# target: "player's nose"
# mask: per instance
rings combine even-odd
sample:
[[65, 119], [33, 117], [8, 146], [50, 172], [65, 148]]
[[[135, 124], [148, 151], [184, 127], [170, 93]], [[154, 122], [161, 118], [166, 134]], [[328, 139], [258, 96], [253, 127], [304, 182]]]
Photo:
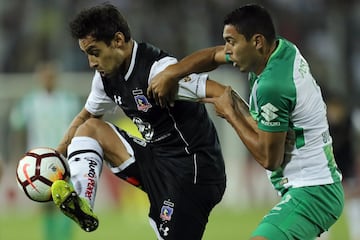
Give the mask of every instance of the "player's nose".
[[97, 68], [98, 67], [98, 63], [94, 58], [94, 57], [89, 55], [88, 58], [89, 66], [92, 68]]

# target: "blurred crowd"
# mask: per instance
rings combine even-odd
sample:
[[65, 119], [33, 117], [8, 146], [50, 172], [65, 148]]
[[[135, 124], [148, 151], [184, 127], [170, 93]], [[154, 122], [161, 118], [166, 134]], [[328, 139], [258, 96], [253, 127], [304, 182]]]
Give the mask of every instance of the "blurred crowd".
[[[276, 20], [278, 33], [293, 41], [298, 45], [313, 67], [313, 71], [319, 80], [331, 88], [344, 93], [360, 90], [360, 71], [357, 67], [360, 63], [360, 48], [358, 44], [360, 32], [360, 2], [353, 0], [318, 0], [314, 1], [306, 0], [211, 0], [185, 0], [181, 1], [169, 0], [115, 0], [109, 1], [121, 8], [133, 31], [133, 36], [139, 41], [147, 41], [161, 47], [178, 57], [182, 57], [196, 49], [222, 43], [222, 19], [226, 13], [235, 8], [246, 3], [254, 2], [262, 4], [270, 10]], [[0, 72], [6, 73], [17, 72], [31, 72], [39, 59], [57, 59], [62, 63], [65, 71], [87, 71], [88, 67], [74, 40], [70, 36], [68, 29], [68, 22], [79, 9], [92, 5], [103, 2], [99, 0], [14, 0], [0, 2], [0, 56]]]
[[[222, 44], [222, 21], [226, 13], [235, 8], [247, 3], [259, 3], [268, 8], [274, 17], [278, 33], [292, 41], [298, 46], [312, 66], [312, 71], [320, 85], [327, 91], [343, 96], [353, 109], [358, 107], [360, 88], [360, 55], [360, 2], [353, 0], [318, 0], [314, 1], [304, 0], [187, 0], [180, 1], [169, 0], [109, 0], [120, 8], [133, 30], [132, 34], [136, 40], [149, 42], [160, 47], [179, 58], [184, 56], [197, 49], [217, 44]], [[55, 59], [62, 64], [62, 69], [67, 72], [90, 71], [85, 57], [78, 48], [76, 40], [72, 39], [68, 30], [68, 22], [79, 9], [102, 2], [104, 0], [14, 0], [0, 2], [0, 73], [17, 73], [32, 72], [37, 62], [49, 59]]]

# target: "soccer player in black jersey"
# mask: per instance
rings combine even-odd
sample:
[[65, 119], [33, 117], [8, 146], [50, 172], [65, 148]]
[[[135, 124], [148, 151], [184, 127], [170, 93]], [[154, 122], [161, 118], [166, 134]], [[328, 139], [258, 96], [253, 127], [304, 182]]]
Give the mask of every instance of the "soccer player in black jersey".
[[[74, 119], [57, 150], [67, 157], [71, 171], [71, 182], [57, 181], [52, 185], [52, 194], [54, 202], [64, 213], [75, 221], [86, 231], [94, 231], [98, 225], [98, 218], [92, 211], [99, 177], [104, 162], [108, 165], [114, 174], [146, 192], [150, 202], [149, 219], [158, 239], [175, 240], [198, 240], [202, 238], [209, 215], [214, 206], [221, 201], [225, 190], [226, 180], [223, 158], [217, 133], [204, 105], [195, 100], [224, 91], [224, 87], [208, 79], [207, 75], [192, 74], [180, 81], [176, 100], [174, 105], [162, 108], [146, 95], [148, 85], [154, 75], [178, 60], [163, 51], [147, 43], [139, 43], [132, 39], [127, 22], [116, 8], [109, 4], [102, 4], [80, 12], [70, 24], [72, 36], [78, 40], [80, 49], [87, 55], [90, 67], [96, 70], [93, 78], [91, 91], [84, 107]], [[112, 110], [119, 106], [124, 112], [137, 126], [144, 139], [134, 137], [110, 123], [104, 121], [100, 118], [108, 111]]]

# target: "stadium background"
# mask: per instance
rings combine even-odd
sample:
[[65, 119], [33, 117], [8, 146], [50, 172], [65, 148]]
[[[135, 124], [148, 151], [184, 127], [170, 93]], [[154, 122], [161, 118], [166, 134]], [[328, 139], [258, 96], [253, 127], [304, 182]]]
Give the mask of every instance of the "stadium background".
[[[222, 19], [226, 13], [243, 4], [253, 2], [263, 4], [273, 14], [278, 33], [296, 43], [307, 59], [312, 67], [312, 71], [321, 86], [327, 91], [334, 91], [344, 96], [351, 106], [355, 117], [359, 107], [360, 73], [360, 38], [360, 2], [348, 0], [292, 0], [243, 1], [239, 0], [185, 0], [181, 1], [163, 0], [119, 0], [110, 2], [118, 6], [130, 24], [133, 36], [138, 41], [146, 41], [158, 46], [180, 58], [197, 49], [217, 44], [222, 44]], [[76, 93], [84, 99], [89, 91], [92, 72], [88, 67], [86, 58], [78, 48], [77, 42], [70, 38], [67, 27], [68, 20], [82, 8], [102, 2], [95, 0], [90, 1], [80, 0], [13, 0], [0, 2], [0, 159], [4, 167], [4, 174], [0, 181], [0, 239], [41, 239], [40, 219], [42, 214], [38, 204], [28, 200], [17, 188], [14, 175], [17, 158], [22, 154], [17, 142], [12, 142], [8, 122], [9, 110], [16, 100], [36, 85], [32, 73], [37, 61], [55, 58], [61, 66], [60, 87]], [[219, 132], [227, 165], [228, 185], [223, 202], [214, 211], [203, 239], [245, 239], [265, 212], [275, 203], [277, 197], [268, 182], [262, 169], [257, 164], [252, 164], [247, 152], [229, 125], [224, 121], [214, 116], [213, 109], [209, 108]], [[138, 191], [120, 183], [105, 170], [97, 196], [96, 209], [100, 216], [101, 224], [97, 232], [89, 234], [76, 230], [75, 239], [115, 239], [123, 237], [123, 239], [155, 239], [148, 224], [146, 214], [147, 205], [145, 196]], [[211, 77], [227, 84], [231, 84], [243, 96], [247, 95], [246, 76], [239, 73], [236, 69], [225, 67], [210, 73]], [[343, 216], [341, 221], [335, 225], [331, 240], [347, 239], [346, 222]], [[119, 122], [120, 126], [134, 130], [133, 127], [120, 111], [107, 117]]]

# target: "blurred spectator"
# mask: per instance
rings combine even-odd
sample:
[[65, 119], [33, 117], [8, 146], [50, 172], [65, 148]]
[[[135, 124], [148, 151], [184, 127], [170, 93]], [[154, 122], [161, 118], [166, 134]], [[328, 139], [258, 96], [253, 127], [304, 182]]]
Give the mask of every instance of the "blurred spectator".
[[[0, 71], [5, 73], [8, 63], [13, 55], [15, 47], [18, 46], [21, 41], [25, 26], [24, 25], [24, 19], [26, 16], [26, 10], [25, 12], [26, 4], [22, 1], [0, 1], [0, 32], [1, 36], [0, 43]], [[15, 11], [17, 13], [15, 18], [14, 14]]]
[[[26, 138], [26, 145], [24, 152], [35, 147], [39, 147], [43, 146], [55, 148], [65, 132], [68, 126], [81, 107], [79, 99], [75, 96], [71, 94], [57, 90], [57, 82], [58, 72], [55, 64], [51, 62], [45, 62], [39, 64], [36, 69], [35, 74], [41, 88], [35, 91], [31, 91], [20, 100], [13, 108], [10, 115], [10, 124], [13, 130], [25, 130]], [[63, 239], [70, 240], [72, 237], [72, 228], [73, 222], [55, 209], [53, 202], [43, 204], [45, 211], [44, 225], [45, 235], [44, 240], [58, 240]]]
[[4, 164], [2, 159], [0, 159], [0, 183], [1, 181], [3, 170], [3, 164]]
[[346, 216], [349, 230], [349, 240], [360, 240], [360, 195], [358, 175], [356, 171], [358, 166], [355, 153], [356, 133], [352, 117], [352, 112], [346, 102], [341, 96], [332, 95], [327, 98], [327, 111], [331, 135], [333, 136], [333, 145], [335, 158], [343, 175], [343, 183], [346, 197], [346, 201], [344, 215]]

